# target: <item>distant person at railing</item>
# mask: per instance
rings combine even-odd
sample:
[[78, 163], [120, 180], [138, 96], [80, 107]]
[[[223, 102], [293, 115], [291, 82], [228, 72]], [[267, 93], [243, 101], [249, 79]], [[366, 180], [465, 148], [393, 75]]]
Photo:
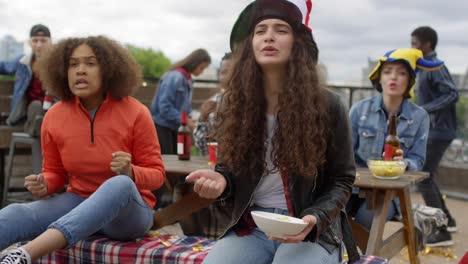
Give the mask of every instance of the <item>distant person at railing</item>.
[[231, 53], [226, 53], [223, 57], [220, 64], [219, 75], [219, 81], [220, 91], [210, 98], [203, 103], [200, 108], [200, 114], [199, 118], [196, 123], [194, 131], [193, 130], [194, 143], [201, 155], [205, 156], [208, 154], [207, 145], [213, 127], [215, 122], [215, 116], [218, 105], [221, 99], [225, 84], [227, 74], [230, 69], [231, 61]]
[[[207, 51], [203, 49], [197, 49], [180, 61], [172, 65], [169, 70], [163, 75], [159, 81], [156, 95], [151, 105], [151, 114], [157, 130], [162, 154], [177, 154], [177, 131], [181, 122], [181, 115], [184, 110], [189, 115], [192, 110], [191, 106], [193, 89], [192, 82], [192, 76], [199, 76], [212, 61]], [[193, 132], [194, 121], [190, 118], [187, 123]]]
[[[446, 205], [436, 181], [436, 172], [443, 155], [445, 151], [452, 141], [456, 136], [457, 125], [456, 114], [456, 106], [459, 96], [458, 92], [447, 68], [444, 66], [438, 70], [433, 72], [422, 72], [418, 74], [418, 84], [415, 91], [416, 95], [417, 103], [429, 113], [430, 119], [429, 139], [427, 145], [427, 155], [423, 170], [430, 173], [430, 177], [422, 181], [418, 186], [426, 205], [442, 209], [448, 217], [448, 225], [436, 230], [428, 239], [428, 246], [448, 246], [453, 244], [450, 232], [455, 232], [457, 229], [455, 220], [449, 211]], [[411, 47], [421, 50], [425, 59], [432, 61], [438, 61], [435, 50], [438, 40], [437, 32], [433, 28], [426, 26], [415, 28], [411, 35]]]
[[7, 125], [14, 126], [26, 121], [24, 124], [24, 131], [33, 136], [39, 136], [40, 129], [44, 113], [44, 107], [46, 111], [50, 106], [48, 101], [44, 102], [46, 92], [40, 80], [36, 63], [47, 51], [50, 47], [52, 43], [50, 30], [45, 26], [41, 24], [37, 24], [32, 27], [30, 31], [30, 38], [28, 42], [32, 50], [32, 53], [20, 57], [16, 60], [7, 62], [5, 61], [0, 61], [0, 74], [15, 74], [15, 81], [10, 113], [6, 121]]
[[[0, 250], [20, 241], [31, 241], [23, 246], [13, 249], [0, 260], [0, 264], [17, 263], [26, 264], [33, 263], [40, 257], [62, 248], [68, 248], [92, 235], [100, 235], [116, 240], [128, 241], [143, 237], [153, 225], [153, 208], [157, 201], [151, 191], [162, 186], [165, 180], [165, 173], [154, 124], [147, 108], [137, 100], [129, 96], [141, 83], [141, 68], [125, 47], [114, 41], [102, 36], [93, 36], [84, 38], [68, 38], [53, 46], [52, 50], [39, 62], [42, 67], [40, 72], [44, 82], [62, 100], [50, 109], [44, 118], [41, 135], [41, 142], [43, 150], [43, 169], [41, 174], [26, 176], [24, 185], [38, 200], [33, 202], [12, 204], [0, 210]], [[66, 186], [66, 192], [59, 192]]]
[[[349, 114], [352, 123], [353, 145], [355, 162], [358, 167], [367, 167], [367, 159], [382, 158], [386, 136], [389, 134], [388, 127], [390, 115], [397, 114], [397, 135], [400, 140], [399, 156], [394, 159], [403, 159], [408, 162], [407, 169], [413, 171], [418, 171], [422, 170], [426, 154], [426, 146], [429, 130], [429, 116], [425, 110], [410, 101], [410, 91], [416, 80], [416, 70], [432, 68], [434, 70], [440, 67], [444, 63], [425, 61], [422, 57], [422, 52], [416, 49], [397, 49], [388, 52], [381, 58], [369, 76], [373, 85], [381, 94], [359, 101], [352, 106]], [[370, 230], [372, 223], [374, 212], [368, 209], [364, 198], [359, 198], [356, 189], [348, 203], [347, 209], [350, 215], [354, 216], [357, 223]], [[387, 220], [400, 215], [399, 201], [395, 200], [390, 207]]]

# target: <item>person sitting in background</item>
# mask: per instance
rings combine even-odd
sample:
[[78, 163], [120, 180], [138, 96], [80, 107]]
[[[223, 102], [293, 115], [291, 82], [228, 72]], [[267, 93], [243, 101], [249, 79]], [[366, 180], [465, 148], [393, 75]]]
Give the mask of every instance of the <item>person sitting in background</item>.
[[231, 53], [226, 53], [223, 57], [221, 61], [219, 73], [219, 79], [220, 91], [203, 103], [200, 108], [200, 115], [193, 132], [194, 144], [197, 148], [202, 156], [206, 156], [208, 154], [207, 145], [210, 136], [212, 132], [213, 127], [215, 123], [215, 117], [217, 108], [222, 96], [224, 89], [226, 77], [230, 69], [231, 59]]
[[[50, 109], [44, 118], [41, 134], [41, 142], [43, 149], [43, 172], [38, 175], [30, 175], [25, 178], [25, 187], [40, 200], [29, 203], [12, 204], [0, 210], [0, 251], [16, 242], [34, 239], [23, 246], [10, 251], [0, 259], [1, 264], [13, 263], [24, 264], [31, 263], [40, 257], [61, 248], [67, 248], [96, 233], [117, 240], [130, 240], [142, 237], [153, 225], [153, 208], [157, 201], [150, 190], [159, 188], [165, 182], [165, 173], [155, 128], [147, 107], [129, 96], [141, 83], [141, 68], [127, 50], [118, 43], [103, 36], [85, 38], [71, 38], [63, 40], [54, 46], [51, 52], [39, 61], [41, 79], [61, 100]], [[67, 192], [55, 194], [67, 184]]]
[[[357, 260], [358, 256], [344, 210], [351, 193], [355, 175], [350, 128], [347, 111], [338, 95], [328, 90], [320, 80], [317, 67], [318, 49], [308, 23], [312, 5], [311, 1], [267, 0], [257, 0], [252, 2], [242, 11], [231, 32], [232, 70], [228, 77], [226, 88], [216, 119], [215, 137], [220, 147], [215, 170], [198, 170], [187, 176], [186, 181], [194, 183], [194, 189], [200, 196], [233, 206], [230, 224], [205, 258], [204, 263], [319, 263], [341, 263], [344, 242], [351, 263]], [[296, 234], [271, 237], [255, 225], [250, 212], [256, 210], [298, 217], [307, 225]]]
[[[207, 51], [203, 49], [197, 49], [180, 61], [172, 65], [169, 70], [161, 78], [158, 84], [158, 89], [150, 108], [153, 120], [157, 130], [162, 154], [177, 154], [177, 131], [180, 125], [181, 115], [184, 110], [189, 115], [192, 109], [191, 106], [193, 88], [192, 85], [192, 76], [199, 76], [210, 63], [211, 59]], [[189, 119], [189, 126], [193, 131], [194, 125], [193, 120]]]
[[[395, 114], [398, 120], [396, 129], [400, 142], [399, 155], [393, 159], [404, 159], [407, 163], [407, 170], [414, 171], [421, 171], [424, 165], [429, 129], [429, 116], [425, 110], [410, 101], [410, 91], [416, 80], [416, 69], [434, 70], [439, 69], [444, 62], [430, 62], [423, 59], [422, 54], [418, 49], [397, 49], [387, 52], [379, 61], [369, 76], [373, 85], [381, 94], [359, 101], [352, 106], [349, 114], [352, 124], [353, 145], [355, 161], [358, 167], [367, 167], [367, 159], [383, 158], [385, 140], [389, 132], [388, 127], [390, 115]], [[368, 209], [364, 198], [359, 198], [357, 192], [351, 196], [347, 208], [348, 212], [355, 217], [357, 223], [370, 230], [374, 215], [373, 211]], [[390, 219], [399, 214], [399, 201], [395, 199], [392, 207], [391, 205], [386, 219]]]
[[[30, 35], [29, 44], [32, 50], [31, 54], [24, 55], [13, 61], [0, 61], [0, 74], [15, 74], [15, 81], [10, 113], [5, 123], [10, 126], [15, 126], [25, 121], [23, 130], [32, 136], [39, 136], [40, 129], [44, 113], [43, 104], [46, 93], [38, 74], [39, 70], [36, 62], [45, 54], [52, 44], [51, 39], [51, 34], [49, 28], [41, 24], [37, 24], [32, 27], [30, 31]], [[48, 109], [47, 102], [44, 109]]]

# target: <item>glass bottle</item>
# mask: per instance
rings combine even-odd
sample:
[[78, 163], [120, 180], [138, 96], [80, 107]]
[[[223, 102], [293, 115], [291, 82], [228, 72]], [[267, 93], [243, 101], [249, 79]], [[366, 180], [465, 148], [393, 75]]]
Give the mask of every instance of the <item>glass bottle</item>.
[[188, 119], [187, 114], [184, 110], [181, 115], [181, 124], [178, 129], [177, 142], [177, 152], [179, 160], [190, 160], [191, 144], [191, 132], [187, 124]]
[[387, 160], [393, 160], [393, 159], [396, 155], [397, 157], [396, 152], [399, 148], [400, 150], [400, 142], [399, 137], [398, 137], [396, 132], [397, 128], [397, 118], [396, 114], [392, 114], [390, 115], [389, 124], [389, 133], [385, 140], [384, 151], [384, 159]]

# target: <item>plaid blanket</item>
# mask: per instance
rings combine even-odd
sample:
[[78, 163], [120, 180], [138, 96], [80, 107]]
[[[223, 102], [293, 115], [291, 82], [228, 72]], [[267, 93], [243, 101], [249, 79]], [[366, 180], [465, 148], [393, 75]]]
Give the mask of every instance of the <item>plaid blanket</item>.
[[183, 237], [167, 234], [157, 234], [150, 237], [146, 237], [138, 241], [130, 242], [115, 241], [104, 237], [95, 236], [79, 242], [68, 250], [64, 249], [56, 251], [48, 255], [43, 257], [35, 263], [41, 264], [76, 263], [155, 263], [178, 264], [196, 264], [201, 263], [214, 243], [214, 241], [201, 237]]

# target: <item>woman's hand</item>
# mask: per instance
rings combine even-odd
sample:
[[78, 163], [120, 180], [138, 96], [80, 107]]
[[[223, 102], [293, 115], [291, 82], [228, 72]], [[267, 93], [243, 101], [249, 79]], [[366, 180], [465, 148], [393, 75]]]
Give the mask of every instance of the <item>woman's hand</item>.
[[286, 235], [282, 238], [273, 237], [269, 237], [270, 239], [279, 241], [283, 243], [297, 243], [302, 242], [314, 227], [316, 225], [317, 221], [316, 217], [312, 215], [307, 215], [302, 218], [304, 222], [308, 224], [301, 232], [295, 235]]
[[186, 177], [186, 182], [190, 182], [194, 183], [194, 190], [200, 197], [210, 199], [215, 199], [219, 197], [223, 193], [225, 189], [227, 184], [226, 180], [223, 175], [219, 173], [212, 170], [198, 170], [191, 173]]
[[393, 160], [403, 160], [404, 152], [402, 149], [397, 149], [395, 152], [395, 157], [394, 155]]
[[34, 197], [39, 198], [44, 197], [47, 193], [48, 190], [46, 181], [42, 174], [31, 174], [33, 175], [26, 176], [24, 186], [28, 191], [32, 193]]
[[[395, 157], [394, 155], [393, 160], [404, 160], [404, 151], [400, 148], [395, 151]], [[385, 152], [382, 153], [382, 158], [386, 157], [385, 156]]]
[[112, 153], [112, 160], [110, 164], [110, 169], [115, 172], [119, 175], [126, 175], [133, 179], [134, 178], [133, 171], [131, 164], [131, 154], [122, 151], [119, 151]]

